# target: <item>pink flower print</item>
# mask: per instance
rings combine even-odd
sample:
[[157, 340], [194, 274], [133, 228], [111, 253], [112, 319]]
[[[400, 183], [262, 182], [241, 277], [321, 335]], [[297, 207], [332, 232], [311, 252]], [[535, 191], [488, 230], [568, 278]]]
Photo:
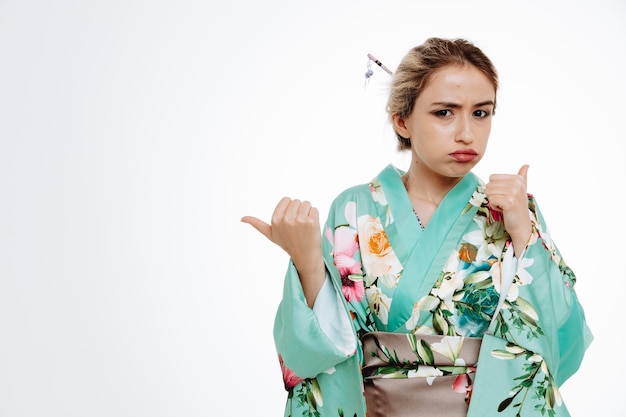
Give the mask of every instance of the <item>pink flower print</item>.
[[284, 385], [287, 392], [304, 380], [297, 376], [294, 371], [285, 366], [284, 362], [280, 353], [278, 356], [281, 369], [283, 376]]
[[359, 247], [356, 230], [346, 226], [342, 226], [335, 229], [334, 240], [334, 262], [340, 274], [342, 283], [342, 291], [347, 301], [359, 301], [363, 299], [365, 294], [364, 288], [362, 280], [355, 280], [350, 278], [350, 275], [362, 276], [361, 263], [352, 258]]
[[334, 252], [335, 256], [339, 255], [343, 255], [351, 258], [359, 247], [357, 232], [353, 229], [347, 226], [340, 226], [335, 230], [334, 237]]
[[473, 389], [473, 382], [470, 374], [474, 372], [476, 368], [468, 368], [467, 374], [461, 374], [456, 376], [453, 382], [452, 387], [455, 392], [465, 394], [465, 400], [468, 404], [470, 402]]
[[342, 279], [342, 280], [352, 274], [361, 274], [361, 264], [353, 258], [344, 254], [339, 254], [335, 253], [334, 261]]
[[342, 278], [342, 292], [344, 296], [348, 302], [355, 301], [360, 301], [364, 298], [365, 294], [363, 282], [362, 280], [356, 281], [347, 278]]

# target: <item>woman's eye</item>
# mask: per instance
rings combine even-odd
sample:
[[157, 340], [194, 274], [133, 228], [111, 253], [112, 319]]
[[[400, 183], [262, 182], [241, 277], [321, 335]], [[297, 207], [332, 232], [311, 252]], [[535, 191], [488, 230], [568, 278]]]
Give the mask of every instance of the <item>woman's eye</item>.
[[435, 115], [441, 117], [448, 117], [452, 115], [452, 113], [451, 111], [446, 109], [447, 110], [439, 110], [435, 112]]
[[477, 110], [473, 113], [474, 117], [483, 118], [488, 117], [490, 113], [484, 110]]

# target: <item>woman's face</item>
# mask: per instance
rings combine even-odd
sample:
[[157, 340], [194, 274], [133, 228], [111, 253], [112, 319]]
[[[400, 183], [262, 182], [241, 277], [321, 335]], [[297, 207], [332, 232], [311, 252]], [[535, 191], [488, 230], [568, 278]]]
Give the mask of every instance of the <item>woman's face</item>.
[[403, 137], [411, 138], [412, 163], [411, 170], [418, 169], [423, 174], [449, 178], [460, 178], [469, 172], [482, 158], [485, 152], [491, 128], [491, 122], [495, 100], [495, 89], [490, 79], [474, 66], [470, 65], [459, 66], [455, 65], [441, 68], [432, 74], [430, 79], [417, 99], [412, 113], [404, 120], [395, 115], [391, 118], [397, 130]]

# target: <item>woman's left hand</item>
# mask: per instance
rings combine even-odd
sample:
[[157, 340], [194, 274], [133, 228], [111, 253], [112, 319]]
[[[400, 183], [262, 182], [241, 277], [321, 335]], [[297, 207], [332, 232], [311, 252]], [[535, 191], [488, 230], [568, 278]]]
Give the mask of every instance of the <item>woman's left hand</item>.
[[523, 165], [517, 174], [492, 174], [489, 178], [489, 182], [486, 187], [486, 195], [490, 204], [493, 208], [502, 212], [505, 227], [511, 238], [517, 257], [521, 254], [529, 240], [532, 232], [532, 227], [528, 211], [527, 176], [529, 165]]

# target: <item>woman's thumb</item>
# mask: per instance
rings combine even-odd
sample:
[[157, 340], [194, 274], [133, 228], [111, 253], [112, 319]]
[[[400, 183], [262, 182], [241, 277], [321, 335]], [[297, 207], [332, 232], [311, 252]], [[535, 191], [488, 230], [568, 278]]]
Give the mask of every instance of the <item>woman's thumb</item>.
[[250, 224], [253, 227], [271, 241], [272, 241], [272, 227], [268, 224], [261, 220], [255, 217], [251, 216], [245, 216], [240, 220], [244, 223]]

